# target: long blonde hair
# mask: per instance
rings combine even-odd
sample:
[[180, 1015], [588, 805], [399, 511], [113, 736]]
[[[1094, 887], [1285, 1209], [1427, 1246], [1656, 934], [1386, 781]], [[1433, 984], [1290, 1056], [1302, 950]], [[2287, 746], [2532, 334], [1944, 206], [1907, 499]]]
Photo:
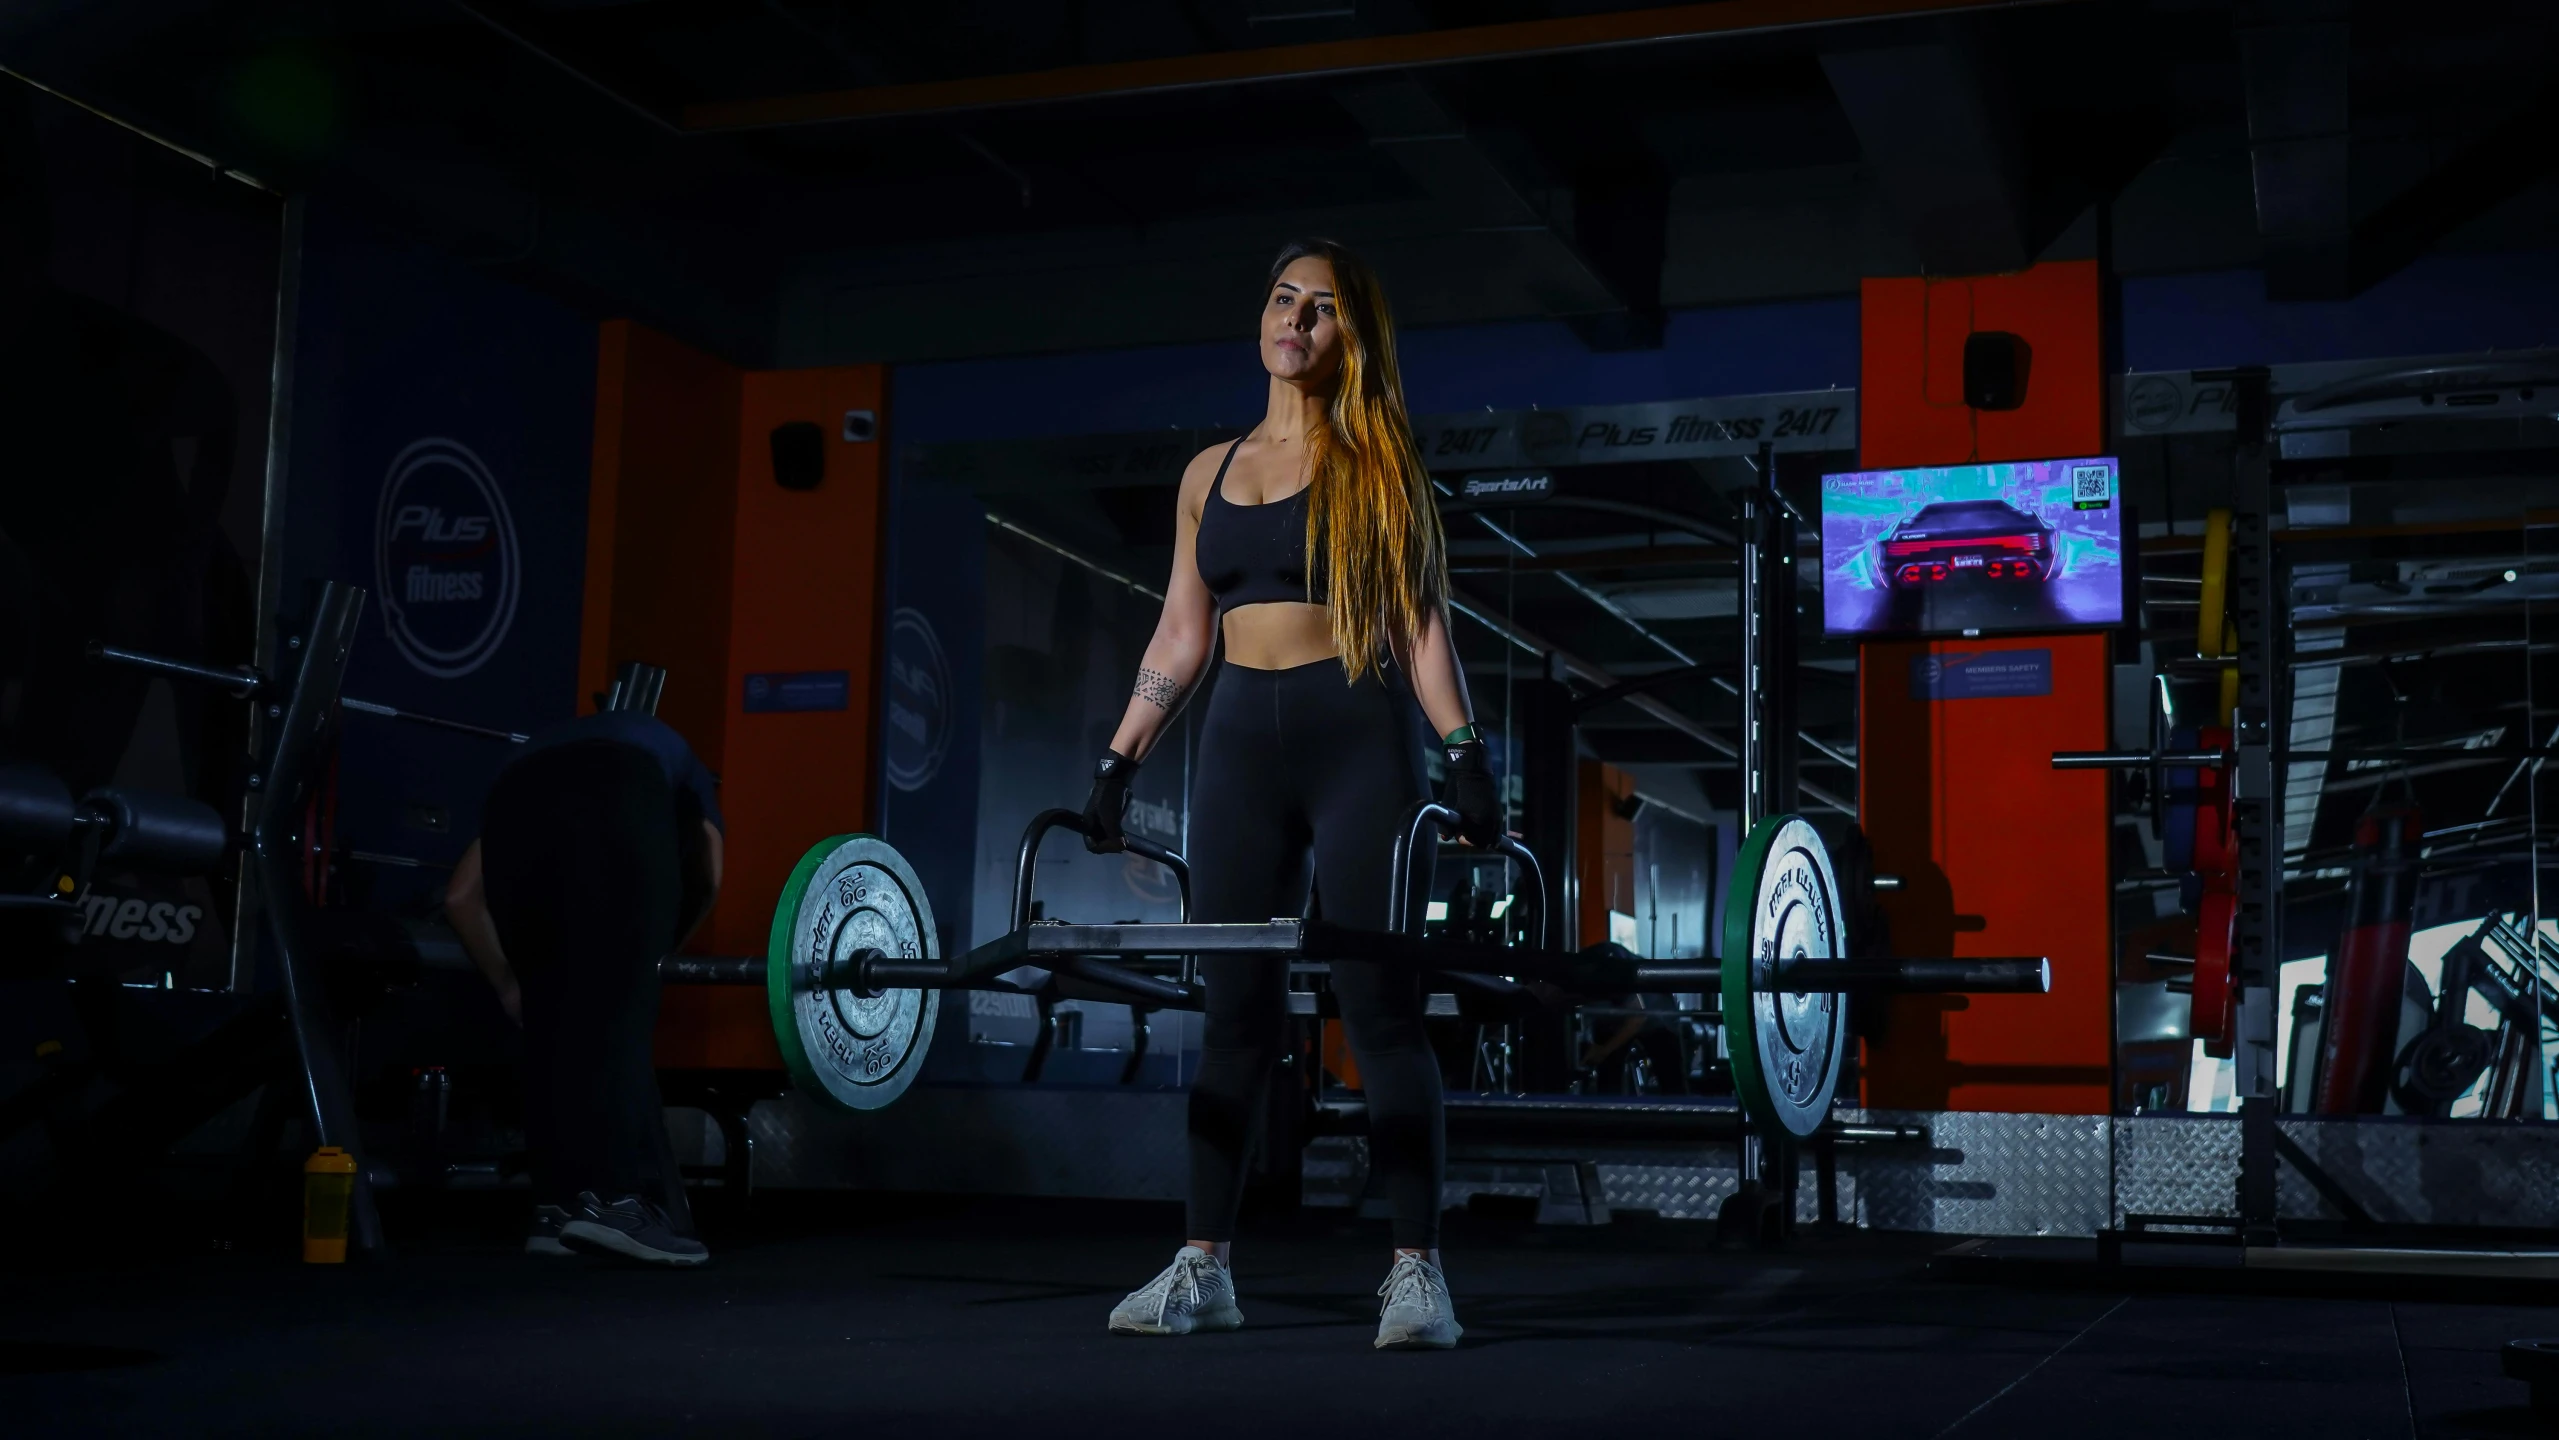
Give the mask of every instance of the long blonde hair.
[[1349, 680], [1355, 681], [1380, 664], [1392, 641], [1414, 642], [1448, 589], [1444, 535], [1428, 476], [1405, 405], [1388, 302], [1374, 270], [1339, 242], [1317, 238], [1294, 241], [1282, 248], [1270, 271], [1272, 286], [1292, 262], [1309, 256], [1327, 261], [1333, 272], [1335, 316], [1343, 338], [1341, 367], [1324, 424], [1311, 435], [1307, 553], [1322, 560], [1334, 640]]

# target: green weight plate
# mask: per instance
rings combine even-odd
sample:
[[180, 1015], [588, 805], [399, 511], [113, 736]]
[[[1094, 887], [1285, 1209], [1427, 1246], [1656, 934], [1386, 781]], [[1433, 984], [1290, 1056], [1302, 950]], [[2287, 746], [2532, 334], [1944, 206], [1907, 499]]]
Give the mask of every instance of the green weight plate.
[[1837, 880], [1825, 847], [1814, 827], [1798, 816], [1786, 815], [1763, 820], [1740, 849], [1726, 899], [1721, 972], [1722, 1010], [1736, 1089], [1755, 1123], [1799, 1138], [1811, 1135], [1825, 1121], [1847, 1047], [1845, 1007], [1839, 994], [1776, 994], [1767, 989], [1777, 965], [1844, 958], [1847, 952]]
[[787, 1067], [802, 1088], [849, 1110], [878, 1109], [895, 1101], [916, 1077], [934, 1032], [940, 1000], [939, 990], [891, 990], [875, 995], [817, 987], [813, 979], [858, 949], [871, 948], [897, 959], [938, 959], [938, 939], [929, 902], [911, 867], [890, 844], [869, 834], [833, 837], [814, 846], [796, 866], [777, 903], [769, 941], [767, 987], [772, 1022]]

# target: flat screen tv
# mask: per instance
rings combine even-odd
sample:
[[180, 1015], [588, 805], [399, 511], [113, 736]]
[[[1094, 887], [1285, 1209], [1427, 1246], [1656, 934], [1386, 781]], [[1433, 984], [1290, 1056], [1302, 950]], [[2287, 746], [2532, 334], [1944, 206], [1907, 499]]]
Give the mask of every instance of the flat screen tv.
[[2111, 626], [2123, 621], [2124, 593], [2118, 463], [2113, 457], [1835, 473], [1822, 480], [1823, 604], [1826, 633], [1834, 635], [1982, 634]]

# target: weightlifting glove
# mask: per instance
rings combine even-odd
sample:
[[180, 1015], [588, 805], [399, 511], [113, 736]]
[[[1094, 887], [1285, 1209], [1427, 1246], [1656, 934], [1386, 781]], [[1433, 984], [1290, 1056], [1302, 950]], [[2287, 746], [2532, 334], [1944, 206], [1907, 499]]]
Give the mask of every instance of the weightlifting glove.
[[1487, 847], [1498, 841], [1504, 832], [1504, 817], [1498, 791], [1489, 769], [1487, 744], [1478, 738], [1455, 743], [1444, 743], [1442, 748], [1445, 770], [1438, 801], [1459, 814], [1461, 838], [1474, 846]]
[[1128, 804], [1130, 783], [1140, 762], [1107, 749], [1095, 766], [1093, 783], [1083, 813], [1087, 828], [1085, 844], [1089, 852], [1098, 854], [1119, 852], [1125, 849], [1124, 815]]

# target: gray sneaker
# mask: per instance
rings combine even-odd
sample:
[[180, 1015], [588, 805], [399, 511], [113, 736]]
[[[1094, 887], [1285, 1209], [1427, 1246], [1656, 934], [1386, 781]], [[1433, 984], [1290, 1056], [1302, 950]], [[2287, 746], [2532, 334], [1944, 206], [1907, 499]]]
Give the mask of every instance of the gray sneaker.
[[1379, 1330], [1374, 1344], [1377, 1349], [1454, 1349], [1463, 1332], [1455, 1317], [1443, 1272], [1420, 1255], [1400, 1255], [1378, 1294], [1383, 1300]]
[[1202, 1331], [1226, 1331], [1240, 1328], [1243, 1323], [1228, 1270], [1209, 1252], [1187, 1244], [1178, 1251], [1171, 1264], [1143, 1287], [1127, 1296], [1111, 1313], [1109, 1327], [1113, 1333], [1143, 1335], [1182, 1335]]
[[658, 1266], [691, 1267], [707, 1263], [708, 1249], [698, 1240], [678, 1232], [664, 1210], [646, 1198], [629, 1196], [604, 1204], [591, 1192], [582, 1192], [578, 1209], [560, 1230], [561, 1244], [582, 1253], [620, 1257]]
[[539, 1255], [570, 1255], [574, 1253], [560, 1239], [561, 1230], [571, 1216], [565, 1207], [550, 1205], [537, 1205], [525, 1243], [525, 1253]]

